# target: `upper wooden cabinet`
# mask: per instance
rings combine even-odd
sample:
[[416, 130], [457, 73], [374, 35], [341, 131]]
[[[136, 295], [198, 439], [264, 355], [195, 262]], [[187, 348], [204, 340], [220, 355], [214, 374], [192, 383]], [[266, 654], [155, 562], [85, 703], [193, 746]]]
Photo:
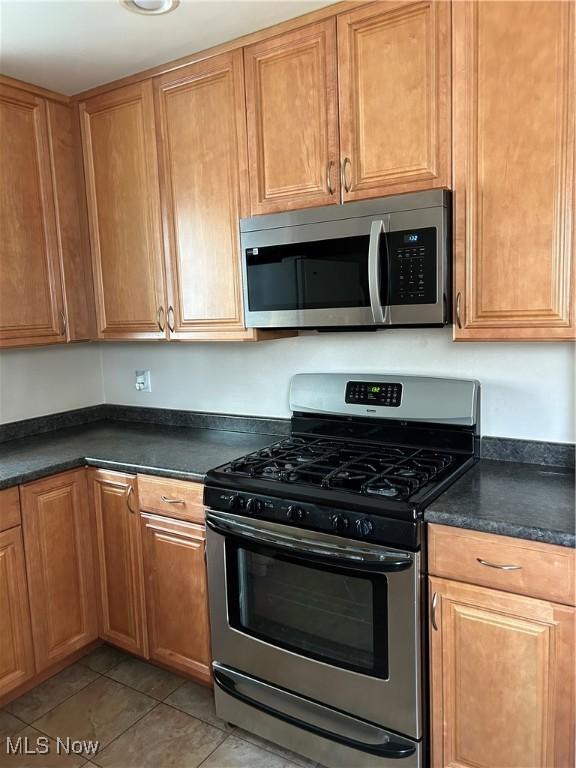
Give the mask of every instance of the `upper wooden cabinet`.
[[242, 53], [238, 50], [197, 63], [157, 79], [154, 83], [159, 133], [161, 181], [168, 297], [167, 322], [170, 338], [182, 340], [244, 338], [252, 333], [244, 328], [241, 289], [238, 220], [248, 209], [248, 191]]
[[95, 531], [98, 571], [98, 585], [97, 589], [100, 618], [100, 637], [132, 653], [147, 657], [148, 649], [145, 612], [142, 550], [136, 484], [135, 476], [100, 470], [89, 470], [90, 493]]
[[152, 82], [144, 82], [114, 90], [80, 104], [88, 207], [99, 338], [165, 338], [166, 308], [163, 267], [158, 175]]
[[247, 120], [248, 129], [251, 211], [253, 215], [335, 203], [340, 199], [337, 95], [336, 33], [334, 18], [266, 40], [245, 49]]
[[94, 333], [92, 284], [89, 268], [89, 248], [86, 227], [79, 130], [76, 108], [40, 95], [4, 83], [0, 77], [0, 233], [0, 347], [48, 344], [90, 339]]
[[432, 188], [450, 186], [450, 3], [444, 0], [427, 0], [423, 2], [402, 1], [375, 3], [338, 16], [338, 55], [340, 138], [342, 165], [343, 200], [354, 200]]
[[47, 108], [45, 100], [33, 94], [0, 84], [0, 262], [0, 345], [5, 346], [58, 343], [66, 341], [66, 330], [50, 161]]
[[23, 528], [37, 673], [62, 660], [98, 637], [97, 613], [95, 609], [95, 586], [90, 514], [85, 469], [81, 469], [46, 478], [21, 487]]
[[575, 7], [574, 2], [454, 2], [453, 11], [454, 114], [455, 252], [456, 340], [541, 340], [570, 339], [575, 337], [573, 251], [574, 247], [575, 165], [574, 157], [575, 129], [576, 58]]

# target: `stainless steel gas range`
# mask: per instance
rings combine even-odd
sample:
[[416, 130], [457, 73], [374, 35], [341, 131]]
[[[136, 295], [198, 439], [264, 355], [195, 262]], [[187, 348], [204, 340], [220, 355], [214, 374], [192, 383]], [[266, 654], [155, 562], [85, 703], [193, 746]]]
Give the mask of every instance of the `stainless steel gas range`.
[[206, 483], [207, 558], [216, 710], [220, 717], [332, 768], [418, 768], [425, 764], [425, 656], [422, 583], [424, 551], [422, 516], [425, 506], [477, 460], [479, 433], [479, 385], [476, 381], [402, 376], [330, 374], [304, 374], [293, 377], [290, 398], [293, 413], [291, 437], [209, 472]]

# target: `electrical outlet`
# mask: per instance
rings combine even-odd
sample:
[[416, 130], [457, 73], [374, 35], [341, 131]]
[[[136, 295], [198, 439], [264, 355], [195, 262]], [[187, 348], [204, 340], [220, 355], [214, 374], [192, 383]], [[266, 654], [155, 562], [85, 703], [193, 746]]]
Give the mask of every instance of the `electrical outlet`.
[[135, 390], [142, 392], [151, 392], [151, 385], [150, 370], [135, 370]]

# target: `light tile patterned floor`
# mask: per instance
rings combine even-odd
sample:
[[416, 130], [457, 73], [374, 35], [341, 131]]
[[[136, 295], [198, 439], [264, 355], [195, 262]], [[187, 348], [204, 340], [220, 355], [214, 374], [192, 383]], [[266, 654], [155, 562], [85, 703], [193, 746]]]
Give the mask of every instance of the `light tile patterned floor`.
[[[313, 762], [243, 731], [231, 727], [216, 715], [211, 692], [204, 687], [107, 646], [102, 646], [91, 654], [0, 710], [0, 768], [137, 768], [286, 768], [317, 768]], [[55, 745], [57, 737], [81, 740], [97, 740], [101, 743], [97, 754], [57, 755]], [[28, 747], [35, 748], [39, 737], [50, 737], [50, 754], [7, 754], [7, 736], [13, 741], [20, 736], [28, 738]]]

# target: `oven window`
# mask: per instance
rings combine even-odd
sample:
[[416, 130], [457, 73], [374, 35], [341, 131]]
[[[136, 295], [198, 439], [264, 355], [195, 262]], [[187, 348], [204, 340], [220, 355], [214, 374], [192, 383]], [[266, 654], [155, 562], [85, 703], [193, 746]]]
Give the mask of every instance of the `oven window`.
[[387, 581], [384, 575], [363, 573], [290, 557], [268, 548], [246, 547], [227, 541], [227, 566], [229, 617], [231, 625], [244, 632], [272, 644], [330, 664], [384, 678], [388, 677], [387, 628]]
[[246, 261], [249, 310], [256, 311], [353, 308], [369, 306], [368, 265], [369, 236], [363, 235], [300, 243], [294, 243], [257, 248], [247, 248], [245, 255]]

